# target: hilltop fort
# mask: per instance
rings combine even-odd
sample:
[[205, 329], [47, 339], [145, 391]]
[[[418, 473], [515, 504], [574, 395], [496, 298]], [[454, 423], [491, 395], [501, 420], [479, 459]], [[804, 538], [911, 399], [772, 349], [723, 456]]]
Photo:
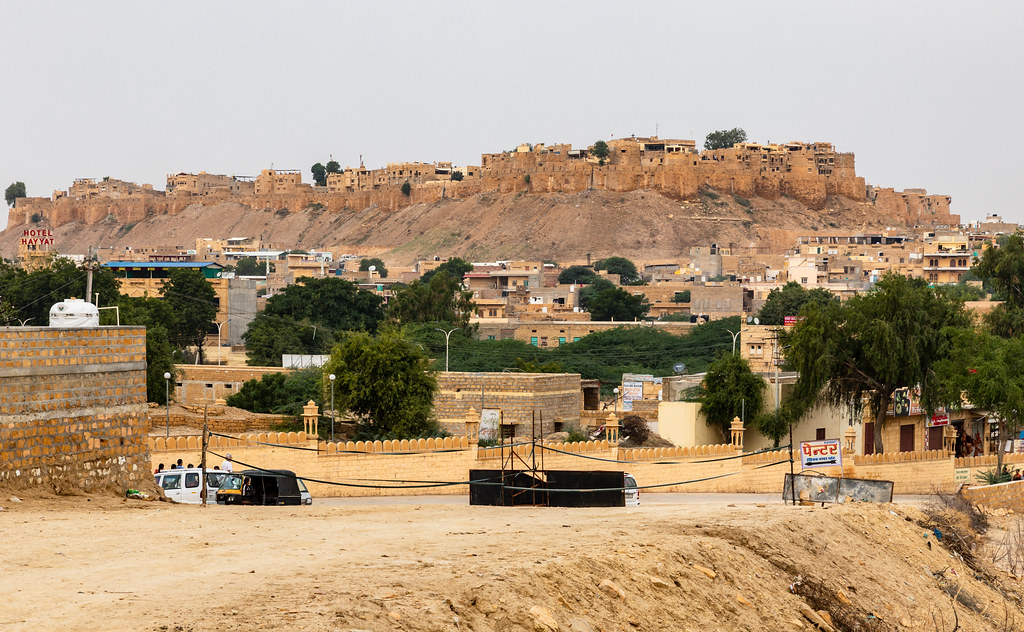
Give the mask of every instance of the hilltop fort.
[[923, 189], [896, 190], [869, 186], [855, 172], [854, 153], [839, 152], [828, 142], [771, 144], [741, 143], [727, 149], [700, 151], [693, 140], [630, 137], [608, 141], [608, 155], [595, 156], [594, 147], [574, 148], [568, 144], [522, 144], [514, 150], [482, 155], [480, 166], [455, 167], [451, 162], [403, 162], [372, 170], [362, 166], [340, 170], [326, 175], [326, 187], [303, 183], [301, 170], [264, 169], [257, 177], [220, 175], [203, 172], [168, 174], [165, 191], [113, 178], [75, 180], [67, 190], [56, 191], [49, 197], [20, 198], [9, 213], [8, 228], [44, 222], [52, 229], [67, 224], [91, 225], [106, 221], [123, 225], [134, 224], [159, 215], [175, 215], [196, 204], [207, 207], [229, 201], [253, 209], [296, 214], [308, 209], [341, 213], [373, 209], [392, 211], [414, 204], [463, 199], [482, 194], [571, 194], [589, 191], [628, 192], [646, 189], [677, 200], [696, 200], [704, 191], [713, 190], [742, 199], [753, 197], [769, 200], [792, 199], [812, 211], [825, 209], [832, 198], [872, 207], [871, 220], [910, 227], [958, 225], [960, 216], [950, 214], [950, 197], [929, 194]]

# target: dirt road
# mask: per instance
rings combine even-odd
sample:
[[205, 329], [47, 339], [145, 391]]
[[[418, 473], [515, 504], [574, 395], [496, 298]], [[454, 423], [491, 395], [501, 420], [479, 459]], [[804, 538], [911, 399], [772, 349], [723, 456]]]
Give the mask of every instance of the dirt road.
[[954, 607], [962, 630], [994, 630], [1008, 615], [1024, 622], [1024, 613], [1008, 605], [988, 583], [977, 580], [918, 524], [919, 509], [903, 506], [788, 507], [778, 503], [735, 506], [656, 504], [620, 509], [499, 508], [444, 504], [375, 506], [249, 507], [200, 507], [93, 497], [23, 496], [23, 502], [11, 502], [4, 491], [0, 511], [0, 630], [152, 630], [156, 631], [333, 630], [760, 630], [812, 629], [800, 610], [803, 603], [861, 622], [867, 630], [933, 629], [932, 617], [942, 618], [951, 630]]

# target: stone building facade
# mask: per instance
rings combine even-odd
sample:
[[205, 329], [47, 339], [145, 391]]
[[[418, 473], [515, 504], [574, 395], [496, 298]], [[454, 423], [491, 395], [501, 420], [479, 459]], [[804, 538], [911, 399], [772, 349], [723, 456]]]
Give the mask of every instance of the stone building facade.
[[0, 485], [16, 487], [48, 485], [56, 489], [81, 489], [87, 491], [115, 488], [121, 491], [130, 487], [151, 486], [145, 410], [146, 394], [145, 328], [138, 327], [101, 327], [70, 329], [43, 327], [0, 327]]
[[479, 415], [481, 408], [501, 410], [503, 423], [513, 429], [515, 436], [530, 436], [532, 421], [536, 419], [536, 429], [539, 436], [579, 423], [582, 406], [582, 392], [579, 374], [559, 374], [448, 372], [438, 372], [437, 377], [439, 388], [434, 401], [434, 411], [442, 426], [456, 434], [464, 434], [466, 416], [471, 407]]

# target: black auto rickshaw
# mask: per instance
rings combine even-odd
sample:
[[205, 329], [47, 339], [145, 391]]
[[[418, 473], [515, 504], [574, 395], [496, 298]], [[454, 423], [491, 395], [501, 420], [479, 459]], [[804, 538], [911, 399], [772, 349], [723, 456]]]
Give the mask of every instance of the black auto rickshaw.
[[301, 505], [302, 501], [299, 484], [293, 471], [286, 470], [246, 470], [225, 476], [216, 495], [216, 503], [221, 504], [264, 505]]

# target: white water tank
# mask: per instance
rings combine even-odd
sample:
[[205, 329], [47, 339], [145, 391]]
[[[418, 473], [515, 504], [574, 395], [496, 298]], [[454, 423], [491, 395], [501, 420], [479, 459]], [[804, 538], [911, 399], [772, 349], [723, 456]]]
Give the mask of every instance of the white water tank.
[[70, 298], [52, 306], [49, 313], [49, 327], [70, 328], [99, 327], [99, 311], [96, 306], [82, 299]]

